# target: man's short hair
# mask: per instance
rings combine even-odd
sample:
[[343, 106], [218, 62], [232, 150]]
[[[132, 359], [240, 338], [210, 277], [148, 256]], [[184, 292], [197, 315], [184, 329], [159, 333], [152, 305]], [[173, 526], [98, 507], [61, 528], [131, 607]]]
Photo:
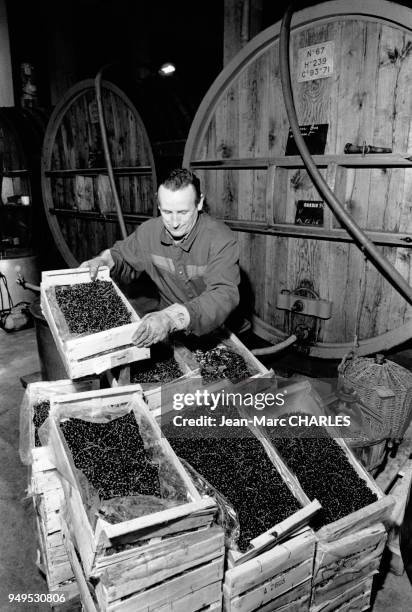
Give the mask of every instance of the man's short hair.
[[161, 180], [160, 185], [172, 191], [176, 191], [180, 189], [184, 188], [189, 185], [192, 185], [195, 191], [196, 197], [196, 204], [200, 202], [201, 196], [200, 180], [194, 173], [189, 170], [185, 168], [179, 168], [173, 170], [166, 176]]

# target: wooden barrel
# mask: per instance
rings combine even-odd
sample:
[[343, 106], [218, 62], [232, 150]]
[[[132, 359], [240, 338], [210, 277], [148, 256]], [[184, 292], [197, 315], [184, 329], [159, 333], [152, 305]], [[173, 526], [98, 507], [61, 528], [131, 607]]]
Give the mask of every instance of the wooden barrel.
[[[194, 119], [185, 150], [184, 163], [199, 173], [212, 214], [225, 220], [238, 233], [241, 250], [241, 264], [250, 288], [248, 294], [253, 302], [253, 320], [255, 332], [274, 342], [296, 331], [309, 338], [309, 355], [324, 358], [340, 358], [352, 347], [356, 331], [359, 342], [358, 353], [363, 355], [393, 347], [412, 337], [411, 308], [364, 257], [321, 199], [293, 146], [281, 88], [279, 62], [279, 22], [259, 34], [228, 64], [209, 90]], [[291, 78], [298, 118], [322, 175], [356, 221], [406, 279], [412, 279], [411, 253], [412, 237], [412, 135], [412, 10], [384, 0], [338, 1], [319, 4], [293, 15], [291, 35]], [[312, 302], [321, 319], [291, 309], [298, 297], [332, 302], [331, 317], [326, 302]], [[366, 154], [344, 154], [345, 143], [392, 149], [392, 153]]]
[[[42, 159], [42, 181], [43, 199], [47, 218], [58, 248], [68, 266], [73, 267], [112, 245], [116, 239], [121, 238], [112, 194], [106, 168], [98, 119], [94, 80], [85, 80], [72, 87], [55, 108], [46, 130]], [[131, 102], [121, 90], [110, 82], [102, 81], [102, 100], [111, 158], [122, 209], [129, 234], [135, 229], [136, 224], [155, 214], [156, 178], [152, 152], [145, 128], [139, 115]]]
[[40, 111], [10, 107], [1, 107], [0, 112], [0, 161], [1, 191], [0, 216], [0, 233], [3, 257], [21, 257], [27, 255], [31, 255], [38, 245], [36, 240], [37, 232], [36, 220], [41, 202], [40, 175], [40, 164], [41, 148], [44, 135], [46, 120], [45, 115]]

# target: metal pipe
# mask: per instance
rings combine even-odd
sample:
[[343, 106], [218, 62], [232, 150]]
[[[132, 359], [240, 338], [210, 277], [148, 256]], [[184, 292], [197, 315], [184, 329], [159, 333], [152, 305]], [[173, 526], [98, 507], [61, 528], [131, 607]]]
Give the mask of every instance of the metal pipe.
[[292, 2], [287, 9], [282, 20], [280, 34], [280, 73], [285, 105], [290, 124], [297, 147], [312, 180], [331, 210], [365, 255], [373, 264], [376, 268], [407, 301], [412, 305], [412, 288], [390, 262], [382, 255], [378, 249], [367, 237], [351, 216], [346, 211], [327, 184], [320, 173], [301, 134], [294, 104], [291, 82], [289, 53], [290, 25], [295, 2]]
[[109, 180], [115, 204], [121, 232], [123, 238], [127, 238], [127, 232], [119, 197], [118, 194], [110, 154], [108, 143], [106, 126], [105, 124], [101, 90], [101, 86], [102, 74], [105, 67], [102, 67], [99, 71], [95, 78], [95, 90], [98, 109], [99, 123], [101, 132], [103, 148], [107, 167]]

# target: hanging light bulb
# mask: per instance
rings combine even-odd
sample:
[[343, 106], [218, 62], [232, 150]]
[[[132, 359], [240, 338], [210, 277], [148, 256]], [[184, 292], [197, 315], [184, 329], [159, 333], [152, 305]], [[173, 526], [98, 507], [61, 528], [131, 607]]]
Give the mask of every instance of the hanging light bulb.
[[161, 76], [169, 76], [173, 74], [176, 70], [176, 68], [174, 64], [170, 62], [166, 62], [160, 67], [159, 71], [158, 71]]

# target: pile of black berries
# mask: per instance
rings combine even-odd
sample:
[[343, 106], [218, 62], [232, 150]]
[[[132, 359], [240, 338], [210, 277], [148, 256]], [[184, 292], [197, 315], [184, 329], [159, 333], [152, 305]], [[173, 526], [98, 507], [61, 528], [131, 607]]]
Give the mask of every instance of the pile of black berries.
[[71, 451], [76, 468], [82, 471], [97, 492], [101, 499], [137, 495], [148, 495], [160, 497], [159, 468], [157, 464], [152, 463], [143, 443], [139, 428], [133, 413], [129, 413], [123, 416], [104, 423], [91, 422], [72, 418], [60, 423], [60, 427]]
[[197, 361], [200, 365], [200, 373], [204, 383], [210, 383], [225, 378], [235, 383], [245, 379], [251, 375], [243, 357], [237, 353], [225, 347], [218, 346], [207, 350], [198, 349], [194, 351], [194, 355]]
[[44, 400], [36, 403], [33, 407], [33, 422], [35, 429], [35, 446], [38, 447], [42, 446], [41, 442], [38, 435], [38, 431], [48, 417], [50, 409], [50, 404], [49, 400]]
[[[251, 540], [291, 515], [301, 507], [286, 485], [270, 460], [260, 442], [249, 433], [249, 437], [243, 437], [241, 433], [237, 436], [230, 432], [231, 437], [216, 437], [212, 430], [202, 432], [201, 436], [194, 433], [192, 437], [176, 438], [176, 431], [164, 426], [162, 430], [177, 455], [186, 461], [221, 494], [226, 498], [237, 514], [240, 526], [240, 535], [237, 543], [240, 551], [245, 552]], [[216, 417], [220, 419], [222, 412], [217, 410]]]
[[145, 361], [133, 363], [131, 367], [131, 383], [168, 383], [184, 375], [174, 357], [169, 357], [156, 362], [153, 359]]
[[343, 450], [328, 434], [325, 429], [319, 427], [316, 436], [308, 437], [308, 428], [300, 427], [292, 427], [285, 437], [277, 437], [275, 428], [268, 428], [268, 432], [273, 443], [290, 469], [295, 473], [304, 491], [310, 499], [317, 499], [322, 504], [322, 508], [315, 518], [314, 527], [319, 528], [346, 516], [376, 501], [378, 497], [369, 488], [364, 481], [356, 472], [349, 462]]
[[71, 334], [96, 333], [130, 323], [132, 316], [110, 282], [97, 280], [92, 282], [58, 287], [55, 290], [56, 299], [68, 325]]

